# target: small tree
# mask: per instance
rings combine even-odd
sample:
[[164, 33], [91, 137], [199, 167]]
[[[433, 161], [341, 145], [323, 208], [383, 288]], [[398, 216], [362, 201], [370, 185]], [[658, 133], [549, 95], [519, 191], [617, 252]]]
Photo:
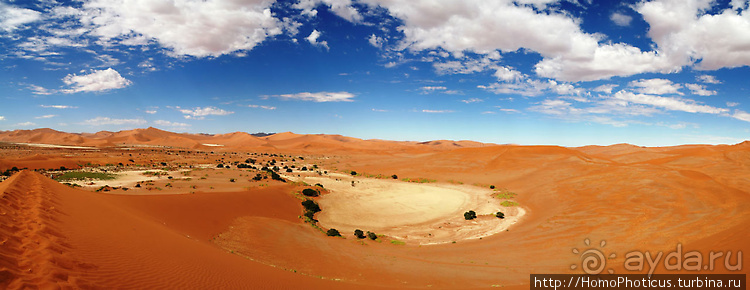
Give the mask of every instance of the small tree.
[[504, 213], [502, 212], [497, 212], [496, 215], [497, 218], [504, 219]]
[[489, 188], [491, 189], [495, 189], [495, 186], [494, 185], [490, 185]]
[[398, 179], [398, 176], [395, 174], [394, 173], [391, 177], [393, 178], [391, 179]]
[[475, 211], [471, 210], [464, 213], [464, 218], [467, 220], [471, 220], [476, 218], [477, 216]]
[[306, 200], [301, 203], [305, 209], [310, 211], [317, 212], [321, 211], [320, 207], [319, 206], [315, 201], [311, 200], [307, 199], [309, 200]]
[[303, 195], [311, 197], [315, 197], [319, 196], [319, 192], [316, 190], [309, 188], [307, 188], [302, 191], [302, 193]]
[[332, 228], [328, 230], [326, 234], [328, 235], [326, 236], [341, 236], [338, 230], [337, 230], [333, 228]]
[[357, 174], [357, 172], [355, 171], [351, 171], [351, 175], [354, 176], [358, 175]]
[[364, 239], [366, 237], [363, 231], [359, 229], [357, 229], [354, 231], [354, 235], [359, 239]]
[[366, 234], [367, 237], [372, 240], [376, 240], [378, 238], [376, 234], [372, 232], [368, 231]]

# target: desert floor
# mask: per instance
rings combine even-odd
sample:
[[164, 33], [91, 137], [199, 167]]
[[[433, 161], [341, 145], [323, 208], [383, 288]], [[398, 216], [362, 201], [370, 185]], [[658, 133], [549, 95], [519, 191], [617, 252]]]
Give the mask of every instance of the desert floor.
[[[394, 288], [471, 289], [498, 287], [527, 290], [530, 273], [581, 273], [581, 257], [572, 250], [600, 249], [607, 257], [606, 268], [618, 273], [629, 273], [623, 266], [626, 252], [669, 252], [680, 246], [683, 252], [731, 251], [734, 266], [737, 251], [747, 252], [750, 238], [750, 145], [647, 148], [625, 145], [567, 148], [551, 146], [459, 146], [399, 144], [305, 137], [280, 134], [251, 149], [237, 146], [159, 147], [128, 147], [82, 143], [80, 148], [43, 147], [12, 143], [0, 143], [0, 171], [21, 168], [0, 184], [0, 288], [174, 288], [184, 289], [227, 288]], [[78, 181], [79, 186], [58, 183], [61, 168], [119, 174], [118, 180]], [[301, 191], [307, 188], [319, 189], [321, 195], [313, 198], [321, 207], [315, 225], [304, 220]], [[353, 235], [354, 228], [379, 234], [378, 240], [358, 239]], [[711, 273], [749, 273], [746, 267], [736, 272], [717, 266]], [[273, 179], [269, 171], [276, 165], [285, 182]], [[344, 237], [327, 237], [324, 230], [338, 228]], [[462, 217], [466, 210], [475, 210], [479, 218], [469, 221]], [[206, 144], [225, 144], [220, 140], [201, 140]], [[505, 219], [493, 217], [496, 211], [504, 211]], [[662, 263], [654, 272], [666, 273]], [[255, 168], [237, 168], [242, 163]]]

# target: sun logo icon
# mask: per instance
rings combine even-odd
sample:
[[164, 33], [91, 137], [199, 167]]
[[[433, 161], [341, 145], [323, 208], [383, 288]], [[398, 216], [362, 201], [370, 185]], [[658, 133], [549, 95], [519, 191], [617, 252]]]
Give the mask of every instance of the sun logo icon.
[[[581, 266], [584, 272], [591, 275], [595, 275], [599, 274], [603, 271], [606, 266], [606, 261], [604, 253], [600, 250], [595, 248], [591, 248], [581, 252], [577, 248], [573, 248], [572, 251], [576, 255], [580, 254], [581, 260]], [[572, 270], [578, 269], [578, 265], [572, 264], [569, 268]], [[600, 243], [600, 248], [604, 248], [607, 242], [603, 240]], [[586, 246], [590, 246], [590, 241], [587, 237], [584, 241]], [[609, 255], [610, 259], [616, 258], [616, 254], [613, 253]], [[609, 274], [613, 274], [614, 270], [610, 268], [607, 270]]]

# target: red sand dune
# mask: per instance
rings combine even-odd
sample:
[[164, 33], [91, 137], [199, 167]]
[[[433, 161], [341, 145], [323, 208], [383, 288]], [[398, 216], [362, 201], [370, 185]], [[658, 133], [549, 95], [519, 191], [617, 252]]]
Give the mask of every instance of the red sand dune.
[[[207, 198], [218, 203], [208, 206], [212, 211], [202, 212], [206, 196], [182, 196], [176, 201], [182, 208], [178, 210], [173, 203], [160, 203], [159, 197], [142, 197], [136, 201], [128, 201], [140, 197], [110, 196], [72, 189], [32, 172], [21, 172], [0, 184], [1, 200], [0, 214], [2, 242], [0, 266], [0, 287], [14, 289], [30, 287], [119, 288], [171, 288], [176, 289], [239, 288], [250, 285], [278, 288], [343, 288], [340, 283], [303, 276], [257, 263], [229, 253], [209, 243], [207, 238], [213, 233], [206, 232], [204, 227], [217, 228], [210, 223], [228, 223], [233, 209], [257, 213], [250, 202], [240, 209], [236, 199]], [[293, 198], [286, 212], [295, 207]], [[261, 211], [261, 215], [275, 214]], [[204, 222], [196, 224], [189, 221]], [[195, 219], [184, 219], [191, 216]]]
[[[716, 146], [698, 145], [652, 148], [626, 145], [580, 147], [492, 145], [441, 141], [430, 144], [357, 139], [330, 135], [299, 135], [287, 132], [257, 139], [241, 133], [210, 136], [168, 133], [154, 128], [79, 137], [114, 144], [113, 140], [156, 144], [169, 139], [170, 146], [225, 142], [226, 146], [209, 149], [229, 151], [237, 147], [247, 151], [334, 155], [339, 158], [316, 160], [318, 166], [405, 178], [427, 178], [447, 182], [503, 187], [518, 194], [516, 199], [528, 212], [523, 221], [506, 232], [480, 240], [425, 247], [391, 245], [387, 240], [381, 243], [327, 237], [297, 219], [302, 210], [288, 185], [237, 192], [188, 194], [169, 196], [113, 196], [72, 189], [33, 172], [21, 172], [0, 184], [0, 232], [1, 236], [0, 287], [47, 286], [151, 288], [236, 288], [259, 287], [302, 288], [404, 287], [427, 288], [484, 288], [495, 285], [525, 290], [530, 273], [581, 273], [570, 269], [571, 264], [580, 263], [580, 257], [573, 254], [572, 248], [585, 249], [584, 239], [607, 242], [603, 252], [617, 254], [606, 265], [623, 274], [624, 254], [630, 251], [673, 251], [679, 243], [687, 250], [748, 252], [750, 219], [750, 143]], [[0, 169], [27, 164], [52, 165], [65, 161], [127, 162], [128, 155], [105, 156], [108, 151], [62, 156], [51, 151], [46, 154], [1, 158]], [[0, 141], [29, 142], [19, 136], [56, 141], [29, 131], [0, 132]], [[138, 162], [168, 160], [162, 151], [132, 157]], [[179, 160], [184, 157], [169, 155], [170, 160]], [[746, 265], [739, 273], [750, 273]], [[656, 273], [666, 273], [662, 266]]]

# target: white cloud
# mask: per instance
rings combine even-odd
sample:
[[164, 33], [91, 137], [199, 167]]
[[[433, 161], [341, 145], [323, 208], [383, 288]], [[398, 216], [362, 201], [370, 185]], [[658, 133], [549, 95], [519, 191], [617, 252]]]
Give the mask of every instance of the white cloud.
[[19, 123], [11, 125], [11, 126], [18, 127], [24, 127], [35, 126], [36, 124], [32, 122], [21, 122], [23, 123]]
[[188, 119], [203, 120], [206, 116], [213, 115], [220, 116], [227, 115], [235, 113], [234, 112], [221, 109], [214, 107], [209, 106], [204, 108], [198, 107], [191, 109], [181, 109], [180, 107], [176, 107], [181, 113], [185, 114], [184, 118]]
[[695, 95], [706, 96], [710, 96], [715, 95], [718, 93], [715, 91], [711, 90], [707, 90], [705, 86], [704, 85], [687, 83], [689, 84], [685, 84], [686, 87]]
[[40, 107], [47, 108], [64, 109], [73, 109], [78, 108], [77, 106], [59, 105], [40, 105]]
[[451, 113], [455, 111], [451, 110], [433, 110], [425, 109], [420, 112], [427, 113], [438, 113], [436, 114], [443, 113]]
[[721, 84], [721, 81], [718, 80], [714, 77], [716, 76], [708, 75], [700, 75], [696, 77], [696, 80], [706, 83], [713, 84]]
[[71, 87], [71, 89], [64, 89], [60, 92], [71, 94], [69, 93], [88, 92], [102, 92], [126, 87], [132, 84], [132, 82], [124, 78], [115, 70], [111, 68], [105, 69], [107, 70], [92, 71], [88, 74], [78, 75], [74, 74], [70, 74], [63, 78], [63, 82], [67, 85]]
[[378, 109], [372, 108], [372, 111], [375, 112], [389, 112], [388, 110], [380, 109]]
[[58, 115], [51, 114], [47, 115], [39, 116], [35, 117], [35, 119], [47, 119], [52, 118], [57, 116]]
[[443, 86], [424, 86], [419, 89], [425, 94], [427, 94], [433, 92], [439, 91], [443, 91], [447, 90], [447, 87]]
[[40, 20], [42, 17], [41, 13], [33, 10], [22, 8], [15, 7], [4, 3], [0, 3], [0, 29], [5, 30], [7, 33], [22, 27], [26, 24], [34, 22]]
[[83, 122], [80, 124], [93, 126], [112, 125], [143, 125], [147, 123], [147, 121], [140, 119], [112, 119], [108, 117], [95, 117], [97, 118], [90, 119]]
[[384, 0], [365, 0], [369, 5], [383, 7], [389, 11], [391, 15], [402, 20], [403, 24], [399, 29], [405, 34], [400, 47], [413, 51], [418, 51], [442, 49], [459, 56], [462, 52], [472, 52], [484, 55], [498, 51], [511, 52], [525, 49], [539, 53], [544, 59], [535, 66], [536, 73], [541, 76], [563, 81], [588, 81], [608, 78], [614, 76], [624, 76], [647, 72], [673, 72], [680, 69], [656, 51], [642, 51], [636, 47], [621, 43], [607, 42], [602, 34], [584, 33], [580, 26], [580, 20], [553, 8], [547, 9], [546, 4], [554, 1], [534, 1], [532, 5], [525, 5], [523, 1], [443, 0], [437, 5], [431, 0], [397, 1]]
[[54, 90], [50, 90], [40, 86], [35, 85], [31, 84], [33, 85], [28, 85], [28, 89], [32, 90], [32, 93], [38, 95], [50, 95], [56, 92]]
[[372, 46], [380, 48], [384, 43], [385, 42], [384, 38], [376, 36], [375, 34], [372, 34], [368, 39], [369, 42]]
[[710, 14], [709, 13], [719, 2], [706, 0], [656, 0], [654, 1], [644, 1], [636, 5], [636, 9], [650, 26], [648, 35], [657, 45], [659, 51], [665, 53], [672, 63], [680, 66], [691, 65], [700, 70], [713, 70], [726, 67], [734, 67], [750, 65], [750, 33], [750, 19], [746, 9], [727, 9]]
[[603, 84], [605, 85], [601, 85], [593, 89], [593, 91], [605, 93], [610, 94], [614, 88], [618, 86], [619, 85], [613, 84]]
[[735, 107], [741, 104], [738, 103], [736, 102], [728, 102], [725, 104], [729, 107]]
[[140, 46], [155, 42], [169, 49], [172, 54], [179, 56], [187, 55], [199, 57], [218, 56], [242, 50], [250, 50], [270, 36], [281, 34], [285, 24], [274, 17], [271, 12], [270, 7], [273, 2], [264, 0], [232, 1], [222, 1], [156, 0], [151, 1], [129, 0], [116, 1], [100, 0], [85, 1], [79, 11], [65, 12], [76, 14], [81, 24], [89, 30], [89, 35], [95, 36], [105, 45], [116, 44]]
[[621, 26], [629, 26], [632, 20], [632, 17], [618, 12], [614, 13], [610, 15], [610, 20], [614, 22], [616, 25]]
[[313, 30], [309, 36], [305, 38], [308, 42], [312, 44], [312, 45], [326, 47], [324, 48], [329, 49], [327, 41], [318, 41], [318, 38], [322, 35], [320, 34], [322, 33], [317, 30]]
[[733, 118], [744, 121], [749, 122], [750, 122], [750, 113], [745, 112], [741, 110], [735, 110], [735, 111], [732, 115]]
[[484, 100], [477, 98], [472, 98], [468, 99], [462, 100], [460, 101], [467, 104], [474, 103], [483, 102]]
[[314, 93], [306, 92], [301, 92], [303, 93], [292, 94], [274, 95], [273, 97], [280, 98], [284, 100], [299, 100], [303, 101], [324, 102], [352, 102], [355, 95], [347, 92], [318, 92]]
[[693, 113], [697, 113], [720, 114], [728, 112], [728, 109], [699, 104], [693, 100], [676, 97], [666, 97], [643, 94], [637, 94], [625, 91], [618, 91], [613, 97], [617, 99], [637, 104], [647, 105], [674, 111], [680, 111]]
[[186, 123], [172, 122], [164, 120], [157, 120], [153, 122], [153, 123], [160, 126], [171, 127], [182, 127], [182, 128], [186, 127], [190, 127], [191, 125]]
[[248, 107], [253, 108], [259, 108], [267, 110], [274, 110], [277, 108], [273, 106], [258, 105], [254, 105], [250, 104], [252, 105], [248, 105]]
[[682, 94], [679, 90], [682, 86], [671, 81], [666, 79], [655, 78], [653, 79], [643, 79], [631, 81], [628, 85], [636, 88], [636, 92], [647, 94], [653, 94], [657, 95], [668, 94]]
[[144, 113], [151, 114], [155, 114], [159, 111], [155, 110], [147, 110], [143, 112], [146, 112]]
[[0, 121], [4, 121], [5, 119], [5, 117], [4, 116], [0, 116]]

